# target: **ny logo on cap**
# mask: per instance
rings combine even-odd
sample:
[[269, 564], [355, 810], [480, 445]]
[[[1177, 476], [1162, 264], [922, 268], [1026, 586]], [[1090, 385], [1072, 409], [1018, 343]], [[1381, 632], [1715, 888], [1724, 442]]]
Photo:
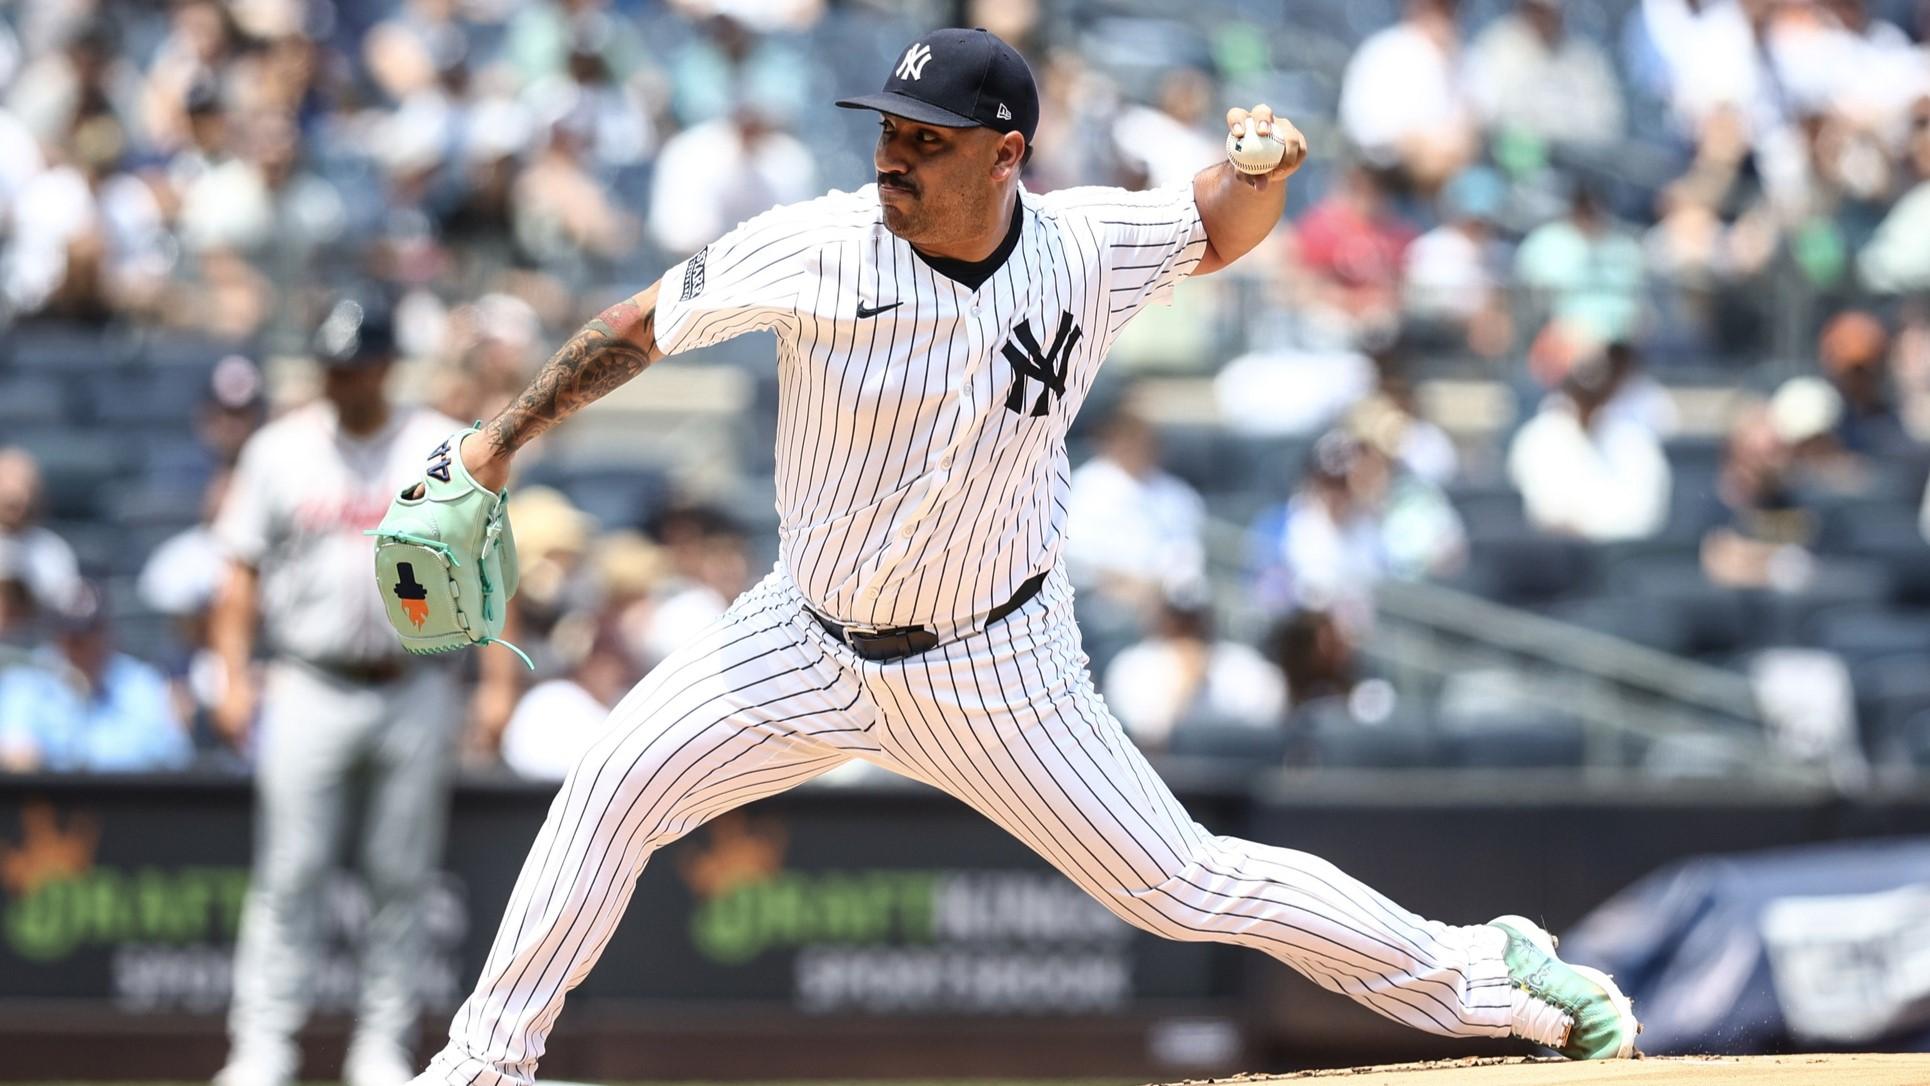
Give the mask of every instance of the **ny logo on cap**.
[[932, 57], [932, 49], [923, 43], [914, 43], [905, 54], [895, 72], [896, 78], [918, 80], [922, 78], [922, 70]]

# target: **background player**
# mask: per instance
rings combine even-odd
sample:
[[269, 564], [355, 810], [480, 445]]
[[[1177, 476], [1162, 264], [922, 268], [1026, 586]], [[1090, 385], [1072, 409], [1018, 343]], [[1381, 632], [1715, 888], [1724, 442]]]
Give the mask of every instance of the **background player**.
[[[257, 755], [257, 835], [255, 863], [235, 959], [230, 1057], [215, 1081], [221, 1086], [275, 1086], [293, 1081], [299, 1061], [295, 1038], [308, 1013], [312, 979], [320, 953], [323, 887], [351, 822], [362, 828], [352, 851], [371, 897], [356, 1024], [343, 1074], [349, 1086], [382, 1086], [407, 1081], [413, 1071], [407, 1040], [416, 1026], [421, 894], [439, 862], [462, 705], [450, 666], [403, 654], [384, 618], [382, 602], [366, 576], [373, 544], [366, 537], [397, 490], [419, 474], [419, 453], [457, 426], [433, 410], [392, 406], [384, 388], [395, 349], [386, 313], [345, 299], [334, 304], [314, 335], [313, 353], [324, 369], [324, 398], [271, 423], [248, 440], [214, 530], [233, 560], [213, 621], [212, 640], [225, 665], [228, 687], [216, 724], [240, 746], [252, 738]], [[250, 663], [258, 625], [271, 656], [258, 692]]]
[[1038, 117], [1038, 94], [1022, 58], [985, 31], [939, 30], [908, 46], [880, 94], [838, 103], [882, 112], [875, 185], [758, 215], [591, 322], [554, 356], [523, 395], [459, 450], [479, 486], [498, 489], [521, 445], [661, 357], [762, 328], [777, 332], [781, 387], [777, 481], [781, 539], [779, 566], [705, 633], [665, 661], [615, 708], [607, 730], [567, 778], [526, 861], [476, 989], [451, 1023], [450, 1042], [419, 1081], [485, 1086], [530, 1082], [565, 995], [595, 965], [650, 853], [724, 810], [799, 784], [855, 756], [948, 791], [1020, 838], [1126, 921], [1165, 937], [1248, 944], [1396, 1020], [1450, 1036], [1525, 1036], [1582, 1057], [1630, 1055], [1637, 1024], [1610, 980], [1555, 960], [1545, 932], [1517, 918], [1460, 928], [1418, 918], [1314, 856], [1209, 834], [1180, 808], [1091, 690], [1059, 558], [1066, 473], [1065, 433], [1111, 341], [1135, 311], [1166, 296], [1181, 277], [1220, 269], [1260, 243], [1283, 211], [1285, 182], [1306, 154], [1300, 135], [1261, 105], [1250, 114], [1263, 133], [1278, 124], [1287, 152], [1271, 173], [1244, 177], [1222, 162], [1173, 190], [1073, 189], [1035, 198], [1019, 185]]

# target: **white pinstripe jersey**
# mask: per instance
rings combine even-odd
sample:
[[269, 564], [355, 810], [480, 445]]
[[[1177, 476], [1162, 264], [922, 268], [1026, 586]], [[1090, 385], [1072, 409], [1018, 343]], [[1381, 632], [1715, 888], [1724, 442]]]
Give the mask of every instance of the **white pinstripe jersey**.
[[1068, 468], [1064, 436], [1105, 354], [1126, 320], [1193, 270], [1206, 249], [1204, 229], [1189, 186], [1141, 193], [1093, 187], [1022, 196], [1018, 240], [1009, 255], [976, 289], [943, 275], [886, 227], [874, 185], [775, 209], [748, 221], [664, 274], [657, 307], [655, 338], [666, 355], [707, 346], [749, 331], [772, 330], [777, 335], [780, 388], [776, 463], [781, 560], [811, 606], [839, 621], [879, 626], [924, 625], [957, 630], [1010, 598], [1022, 582], [1057, 563], [1063, 537]]

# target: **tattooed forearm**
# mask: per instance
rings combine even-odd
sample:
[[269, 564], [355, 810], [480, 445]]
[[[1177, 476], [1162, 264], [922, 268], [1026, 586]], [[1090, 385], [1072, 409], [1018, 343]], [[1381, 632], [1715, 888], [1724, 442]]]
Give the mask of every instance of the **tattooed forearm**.
[[585, 325], [546, 363], [528, 387], [484, 428], [494, 452], [505, 456], [576, 411], [613, 390], [662, 356], [655, 346], [656, 285], [608, 308]]

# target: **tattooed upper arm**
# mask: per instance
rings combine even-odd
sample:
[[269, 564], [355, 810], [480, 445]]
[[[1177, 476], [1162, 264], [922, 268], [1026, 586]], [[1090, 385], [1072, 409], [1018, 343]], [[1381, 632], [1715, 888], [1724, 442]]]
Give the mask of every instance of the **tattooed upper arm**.
[[493, 446], [502, 454], [513, 451], [556, 423], [614, 389], [663, 356], [656, 343], [654, 326], [660, 281], [631, 297], [608, 307], [571, 337], [547, 362], [525, 390], [484, 428]]

